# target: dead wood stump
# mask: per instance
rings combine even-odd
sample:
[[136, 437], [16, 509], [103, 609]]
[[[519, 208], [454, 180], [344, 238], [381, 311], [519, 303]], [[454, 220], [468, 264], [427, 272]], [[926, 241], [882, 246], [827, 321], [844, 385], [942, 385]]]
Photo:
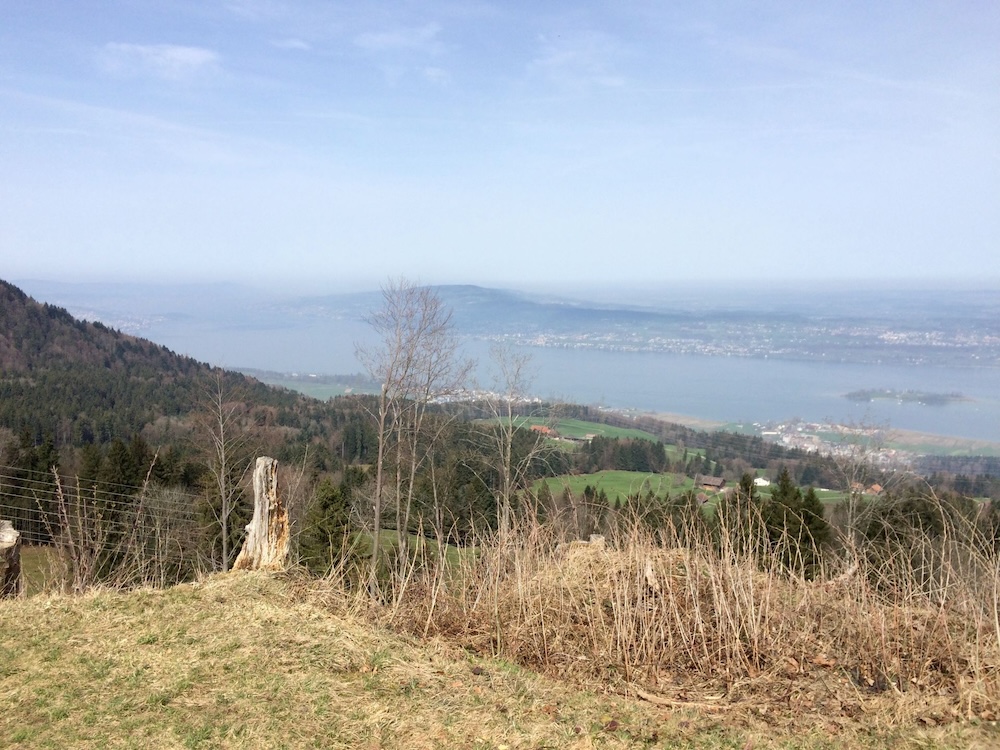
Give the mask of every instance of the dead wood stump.
[[20, 553], [21, 545], [20, 534], [14, 528], [10, 521], [0, 520], [0, 598], [11, 598], [17, 596], [21, 591], [21, 572]]
[[282, 570], [286, 567], [290, 544], [290, 532], [288, 514], [277, 488], [277, 460], [267, 457], [258, 457], [253, 477], [254, 495], [254, 513], [251, 521], [246, 527], [247, 534], [242, 548], [233, 565], [233, 570]]

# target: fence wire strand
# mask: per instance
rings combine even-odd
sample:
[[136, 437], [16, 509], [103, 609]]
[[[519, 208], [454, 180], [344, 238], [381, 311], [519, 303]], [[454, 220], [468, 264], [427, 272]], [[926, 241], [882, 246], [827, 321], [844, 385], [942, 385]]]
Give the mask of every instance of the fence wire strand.
[[55, 473], [26, 470], [8, 465], [0, 465], [0, 518], [11, 520], [25, 546], [48, 546], [72, 558], [85, 554], [118, 556], [129, 561], [137, 574], [145, 568], [189, 565], [192, 561], [190, 548], [184, 549], [213, 526], [210, 510], [206, 513], [204, 496], [148, 483], [140, 486], [93, 480], [84, 480]]

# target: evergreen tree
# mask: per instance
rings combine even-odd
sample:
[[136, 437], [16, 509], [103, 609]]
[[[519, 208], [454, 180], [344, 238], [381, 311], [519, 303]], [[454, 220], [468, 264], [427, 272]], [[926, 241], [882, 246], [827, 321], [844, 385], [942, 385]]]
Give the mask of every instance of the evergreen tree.
[[822, 505], [811, 487], [805, 495], [793, 482], [787, 468], [783, 468], [772, 488], [770, 499], [763, 507], [762, 515], [772, 553], [782, 564], [785, 569], [811, 577], [816, 573], [820, 560], [821, 549], [833, 535], [825, 519]]
[[313, 572], [324, 575], [344, 560], [351, 543], [351, 492], [364, 482], [364, 471], [353, 467], [348, 467], [341, 482], [335, 485], [329, 477], [323, 479], [316, 487], [313, 499], [306, 514], [303, 532], [299, 539], [299, 553], [303, 563]]
[[136, 480], [139, 470], [133, 454], [120, 438], [115, 438], [108, 447], [98, 475], [98, 482], [102, 487], [106, 496], [117, 496], [130, 493], [139, 484]]
[[724, 550], [735, 555], [740, 559], [751, 557], [759, 558], [768, 547], [766, 531], [763, 521], [762, 502], [758, 494], [753, 475], [749, 473], [744, 473], [737, 487], [722, 496], [716, 508], [715, 527], [717, 542]]
[[553, 507], [554, 501], [551, 489], [547, 481], [542, 481], [538, 489], [534, 494], [535, 506], [535, 511], [541, 519], [547, 515], [549, 509]]
[[25, 542], [47, 543], [52, 534], [58, 531], [55, 512], [52, 471], [59, 468], [59, 456], [51, 436], [36, 438], [26, 427], [6, 450], [10, 464], [8, 477], [2, 486], [2, 502], [9, 510], [5, 511], [5, 515], [21, 533]]

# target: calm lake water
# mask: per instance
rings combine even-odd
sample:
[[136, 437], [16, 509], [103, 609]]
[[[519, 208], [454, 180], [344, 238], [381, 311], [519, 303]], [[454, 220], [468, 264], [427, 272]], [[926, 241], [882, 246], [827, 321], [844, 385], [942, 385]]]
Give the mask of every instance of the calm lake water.
[[[581, 403], [679, 414], [724, 422], [768, 422], [794, 419], [875, 424], [930, 433], [1000, 442], [1000, 369], [890, 365], [870, 365], [532, 347], [533, 395]], [[243, 367], [285, 372], [350, 375], [362, 370], [354, 355], [355, 342], [369, 340], [372, 332], [355, 311], [338, 318], [302, 306], [298, 297], [281, 304], [234, 285], [168, 286], [120, 284], [67, 284], [34, 281], [20, 284], [38, 299], [68, 307], [76, 316], [103, 320], [107, 324], [147, 338], [202, 361], [235, 369]], [[995, 289], [956, 293], [885, 289], [880, 286], [877, 295], [848, 290], [830, 298], [851, 309], [862, 304], [877, 317], [900, 322], [925, 314], [930, 293], [942, 319], [995, 320], [1000, 313], [1000, 297]], [[845, 393], [865, 388], [964, 394], [968, 401], [932, 406], [883, 400], [860, 404], [844, 399]], [[837, 313], [830, 302], [800, 294], [787, 310], [826, 316]], [[480, 361], [479, 380], [489, 386], [488, 343], [470, 339], [467, 353]], [[677, 305], [697, 311], [706, 301], [674, 289], [669, 297]], [[635, 290], [629, 288], [628, 299], [637, 302]], [[710, 308], [720, 306], [713, 297]]]
[[[1000, 374], [997, 370], [838, 364], [661, 354], [538, 349], [533, 351], [538, 373], [536, 383], [541, 395], [562, 395], [575, 401], [676, 413], [729, 422], [783, 421], [797, 417], [810, 421], [884, 424], [896, 428], [996, 441], [1000, 441]], [[945, 393], [960, 392], [971, 400], [938, 406], [884, 400], [858, 404], [843, 397], [848, 391], [877, 388]]]
[[[861, 365], [719, 357], [531, 347], [534, 395], [554, 397], [574, 402], [681, 414], [726, 422], [783, 421], [798, 417], [808, 421], [864, 422], [917, 431], [1000, 442], [1000, 371], [989, 369]], [[344, 374], [362, 371], [354, 355], [354, 341], [364, 341], [371, 333], [362, 322], [347, 320], [335, 324], [304, 321], [299, 326], [265, 329], [256, 324], [227, 326], [155, 324], [142, 335], [197, 359], [232, 368], [249, 367], [285, 372]], [[859, 404], [843, 398], [850, 391], [875, 388], [964, 394], [970, 401], [937, 406], [881, 400]], [[481, 381], [488, 385], [488, 343], [470, 340], [466, 349], [480, 361]]]

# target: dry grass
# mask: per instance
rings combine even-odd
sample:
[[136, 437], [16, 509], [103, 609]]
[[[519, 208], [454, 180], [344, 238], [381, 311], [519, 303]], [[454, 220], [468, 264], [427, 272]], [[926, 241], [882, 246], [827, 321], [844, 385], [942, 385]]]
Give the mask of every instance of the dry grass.
[[[417, 578], [387, 619], [405, 629], [448, 637], [480, 653], [495, 655], [548, 674], [677, 707], [693, 704], [731, 715], [755, 715], [780, 724], [808, 723], [832, 728], [857, 720], [882, 732], [918, 725], [995, 722], [1000, 711], [1000, 626], [997, 619], [1000, 578], [996, 561], [953, 539], [918, 553], [919, 543], [907, 548], [906, 560], [882, 559], [876, 564], [854, 549], [838, 569], [811, 582], [775, 568], [760, 570], [758, 550], [741, 556], [733, 543], [679, 547], [634, 529], [607, 544], [556, 543], [544, 527], [529, 525], [508, 545], [482, 545], [478, 558], [467, 557], [461, 576]], [[914, 569], [916, 556], [924, 567]]]
[[554, 527], [527, 521], [505, 539], [486, 539], [463, 555], [428, 555], [416, 566], [395, 566], [381, 604], [346, 576], [318, 581], [296, 576], [233, 573], [163, 590], [93, 590], [81, 595], [44, 595], [0, 603], [0, 741], [3, 747], [649, 747], [1000, 747], [1000, 575], [996, 560], [956, 528], [937, 541], [915, 537], [875, 558], [864, 546], [852, 546], [813, 582], [761, 564], [761, 550], [748, 549], [738, 529], [724, 529], [714, 543], [680, 544], [705, 530], [654, 537], [637, 524], [603, 543], [561, 542]]
[[[609, 733], [607, 747], [629, 745], [620, 699], [580, 696], [528, 672], [500, 663], [482, 663], [443, 643], [418, 644], [372, 627], [342, 611], [340, 598], [297, 581], [254, 574], [233, 574], [161, 591], [93, 592], [80, 596], [41, 596], [1, 606], [0, 739], [4, 747], [407, 747], [584, 746], [604, 715], [619, 717], [624, 731]], [[654, 716], [640, 716], [634, 725], [642, 731], [657, 731]]]
[[353, 612], [349, 597], [337, 586], [281, 576], [234, 573], [168, 589], [43, 596], [0, 603], [0, 742], [5, 748], [170, 747], [271, 748], [325, 747], [338, 748], [432, 748], [751, 747], [986, 747], [998, 736], [987, 726], [911, 727], [886, 731], [869, 725], [866, 718], [829, 717], [823, 722], [805, 721], [768, 708], [721, 711], [710, 695], [692, 695], [667, 705], [551, 679], [501, 659], [477, 658], [441, 639], [415, 640], [371, 625]]

